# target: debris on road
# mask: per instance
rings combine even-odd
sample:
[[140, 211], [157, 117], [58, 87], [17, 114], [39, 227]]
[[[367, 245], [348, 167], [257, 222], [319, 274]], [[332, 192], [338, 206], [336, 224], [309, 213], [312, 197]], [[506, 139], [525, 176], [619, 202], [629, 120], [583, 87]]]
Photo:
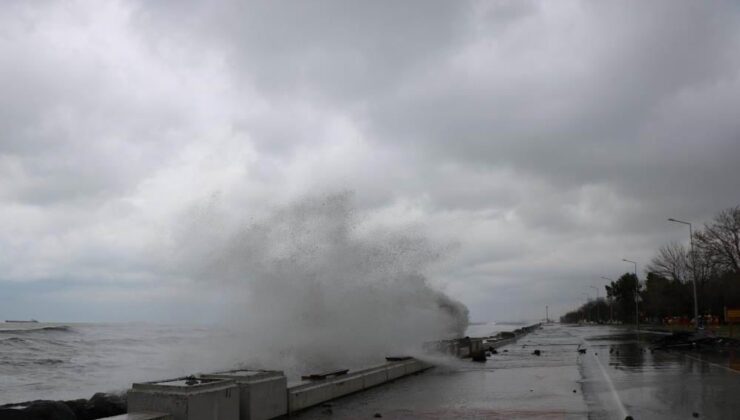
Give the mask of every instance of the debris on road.
[[703, 333], [689, 332], [675, 332], [668, 336], [661, 337], [653, 342], [653, 345], [650, 350], [691, 349], [699, 350], [703, 348], [740, 348], [740, 340], [724, 337], [709, 336]]

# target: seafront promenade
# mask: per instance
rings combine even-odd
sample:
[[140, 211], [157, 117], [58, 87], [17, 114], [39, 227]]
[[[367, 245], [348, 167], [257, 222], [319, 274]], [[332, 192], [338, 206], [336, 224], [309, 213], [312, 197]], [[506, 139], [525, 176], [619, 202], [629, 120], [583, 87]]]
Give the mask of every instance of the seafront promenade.
[[360, 394], [352, 395], [306, 411], [296, 417], [302, 419], [342, 419], [373, 418], [376, 414], [385, 419], [504, 419], [527, 418], [557, 419], [568, 418], [625, 419], [628, 415], [635, 419], [733, 419], [740, 410], [740, 355], [729, 351], [701, 352], [666, 351], [651, 350], [656, 334], [636, 333], [622, 327], [594, 326], [574, 326], [551, 324], [534, 331], [515, 342], [502, 347], [485, 363], [450, 359], [424, 372]]

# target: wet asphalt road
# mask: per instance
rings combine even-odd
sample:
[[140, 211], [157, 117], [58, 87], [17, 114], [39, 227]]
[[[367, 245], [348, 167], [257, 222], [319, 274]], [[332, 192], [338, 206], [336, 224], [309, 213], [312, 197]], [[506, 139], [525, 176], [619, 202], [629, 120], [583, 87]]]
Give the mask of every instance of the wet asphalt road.
[[[530, 418], [552, 419], [569, 418], [622, 419], [629, 415], [636, 419], [694, 419], [740, 419], [740, 355], [725, 351], [709, 353], [649, 351], [650, 341], [658, 336], [647, 333], [636, 334], [627, 328], [549, 325], [502, 349], [486, 363], [447, 359], [434, 361], [438, 366], [423, 373], [403, 379], [308, 410], [295, 417], [302, 419], [336, 418], [369, 419], [379, 414], [386, 419], [497, 419]], [[532, 355], [534, 349], [541, 350], [542, 356]], [[585, 355], [578, 352], [578, 347], [587, 349]]]

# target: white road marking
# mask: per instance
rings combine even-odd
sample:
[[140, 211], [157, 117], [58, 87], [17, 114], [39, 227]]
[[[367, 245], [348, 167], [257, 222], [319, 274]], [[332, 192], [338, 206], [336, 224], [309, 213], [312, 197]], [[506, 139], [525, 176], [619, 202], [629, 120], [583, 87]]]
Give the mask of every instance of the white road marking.
[[715, 363], [692, 356], [685, 353], [680, 353], [684, 356], [691, 359], [708, 364], [712, 366], [720, 368], [731, 372], [736, 374], [740, 374], [740, 372], [737, 371], [728, 367]]
[[621, 418], [626, 418], [628, 415], [626, 409], [623, 404], [621, 400], [617, 391], [616, 390], [610, 377], [603, 366], [598, 356], [595, 356], [596, 361], [611, 391], [613, 397], [620, 411]]

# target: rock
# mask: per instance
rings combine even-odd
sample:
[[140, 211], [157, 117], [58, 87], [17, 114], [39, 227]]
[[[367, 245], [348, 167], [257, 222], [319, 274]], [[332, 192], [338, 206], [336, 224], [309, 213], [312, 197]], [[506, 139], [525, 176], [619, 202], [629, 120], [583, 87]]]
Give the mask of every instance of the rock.
[[15, 410], [23, 413], [23, 416], [17, 417], [17, 419], [36, 420], [76, 420], [77, 418], [72, 409], [63, 402], [59, 401], [45, 401], [35, 401], [22, 410]]
[[583, 349], [578, 349], [578, 351], [580, 354], [584, 354], [586, 353], [586, 349], [585, 348]]
[[29, 418], [24, 412], [23, 410], [15, 409], [4, 408], [0, 408], [0, 418], [4, 420], [28, 420]]
[[572, 392], [574, 393], [578, 393], [577, 392], [574, 388]]
[[20, 408], [0, 408], [0, 419], [6, 420], [91, 420], [125, 414], [127, 410], [125, 397], [120, 395], [101, 393], [96, 393], [90, 400], [82, 399], [63, 401], [52, 401], [40, 400], [23, 403]]
[[694, 418], [698, 418], [699, 417], [699, 413], [697, 412], [693, 412], [692, 415]]
[[94, 419], [119, 415], [127, 413], [127, 407], [125, 399], [121, 395], [102, 393], [95, 393], [90, 399], [87, 404], [88, 412], [92, 415]]
[[508, 352], [508, 350], [506, 349], [504, 349], [503, 352]]
[[382, 418], [382, 415], [379, 413], [375, 413], [373, 417], [376, 418]]
[[627, 416], [626, 415], [625, 420], [634, 420], [632, 416]]
[[78, 399], [74, 400], [64, 401], [64, 402], [74, 413], [77, 419], [78, 420], [93, 420], [96, 418], [89, 412], [88, 405], [88, 399]]
[[541, 351], [537, 349], [535, 350], [534, 350], [532, 354], [538, 356], [542, 355], [541, 354]]

